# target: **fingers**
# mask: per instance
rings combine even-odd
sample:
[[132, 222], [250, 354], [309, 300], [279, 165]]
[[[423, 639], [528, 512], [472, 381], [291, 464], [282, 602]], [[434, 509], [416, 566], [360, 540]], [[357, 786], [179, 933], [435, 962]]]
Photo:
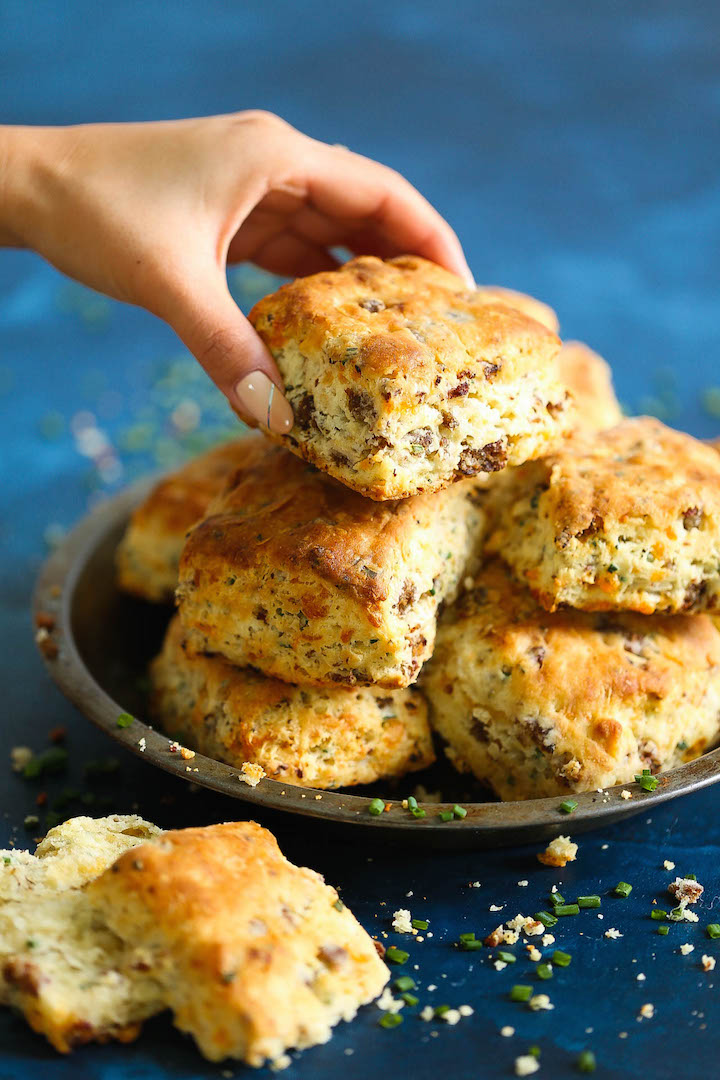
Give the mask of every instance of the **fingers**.
[[160, 312], [220, 389], [228, 398], [232, 408], [252, 424], [264, 427], [277, 434], [286, 434], [295, 423], [291, 407], [283, 394], [283, 381], [268, 350], [230, 296], [224, 281], [219, 278], [206, 287], [189, 294], [185, 290], [171, 298], [165, 311]]
[[318, 149], [306, 168], [311, 170], [314, 159], [315, 169], [306, 176], [311, 203], [320, 213], [337, 218], [356, 220], [359, 226], [370, 226], [384, 237], [400, 253], [412, 252], [430, 259], [456, 273], [473, 286], [474, 281], [456, 234], [435, 209], [401, 176], [385, 166], [345, 150], [314, 144]]

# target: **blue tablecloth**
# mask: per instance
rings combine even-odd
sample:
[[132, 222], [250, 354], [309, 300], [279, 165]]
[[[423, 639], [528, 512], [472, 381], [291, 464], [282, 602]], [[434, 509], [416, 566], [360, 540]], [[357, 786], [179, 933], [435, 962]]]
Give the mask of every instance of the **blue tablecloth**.
[[[390, 163], [419, 185], [458, 229], [477, 279], [528, 290], [555, 305], [566, 335], [585, 338], [611, 360], [621, 400], [633, 411], [649, 411], [702, 437], [720, 429], [718, 282], [720, 278], [720, 13], [711, 1], [588, 3], [368, 2], [359, 6], [259, 1], [98, 4], [77, 0], [59, 4], [11, 0], [0, 8], [0, 122], [42, 123], [159, 118], [255, 107], [272, 109], [315, 137], [343, 143]], [[539, 867], [532, 849], [458, 854], [407, 852], [338, 842], [307, 821], [267, 818], [289, 856], [323, 871], [371, 931], [389, 931], [391, 913], [400, 906], [430, 920], [433, 937], [409, 948], [422, 1003], [471, 1004], [475, 1014], [455, 1026], [422, 1023], [411, 1009], [397, 1030], [381, 1030], [374, 1006], [340, 1029], [330, 1044], [299, 1056], [286, 1076], [362, 1080], [372, 1076], [485, 1080], [512, 1075], [514, 1057], [537, 1044], [543, 1077], [571, 1077], [579, 1050], [594, 1049], [600, 1077], [709, 1077], [718, 1074], [717, 977], [701, 970], [700, 955], [720, 952], [701, 930], [720, 908], [718, 792], [712, 790], [582, 839], [578, 862], [557, 873]], [[96, 500], [147, 468], [168, 465], [229, 427], [224, 406], [163, 324], [69, 284], [30, 254], [0, 253], [0, 457], [4, 492], [0, 520], [0, 609], [3, 753], [17, 743], [43, 748], [54, 725], [67, 726], [70, 774], [34, 787], [0, 766], [0, 843], [31, 839], [23, 824], [43, 787], [62, 813], [138, 809], [163, 825], [202, 823], [244, 815], [244, 804], [197, 792], [129, 757], [118, 770], [84, 780], [83, 765], [113, 750], [52, 688], [34, 651], [28, 608], [33, 578], [48, 547]], [[503, 917], [539, 910], [554, 880], [565, 895], [608, 891], [622, 878], [635, 886], [629, 900], [604, 898], [601, 922], [593, 911], [563, 922], [555, 936], [574, 961], [544, 985], [556, 1009], [536, 1014], [506, 998], [511, 983], [528, 981], [528, 961], [498, 973], [483, 956], [458, 952], [451, 944], [463, 930], [488, 931]], [[131, 1047], [88, 1048], [62, 1060], [6, 1012], [0, 1018], [0, 1079], [211, 1077], [221, 1075], [161, 1018]], [[661, 938], [647, 915], [653, 898], [667, 906], [665, 858], [699, 877], [707, 889], [699, 926], [678, 925]], [[268, 288], [264, 275], [240, 272], [232, 280], [243, 306]], [[88, 458], [87, 424], [102, 432], [104, 451]], [[88, 806], [61, 794], [69, 785], [94, 795]], [[637, 1020], [645, 1003], [655, 1005], [655, 1018]], [[616, 941], [603, 937], [610, 926], [625, 935]], [[696, 946], [689, 956], [677, 951], [685, 940]]]

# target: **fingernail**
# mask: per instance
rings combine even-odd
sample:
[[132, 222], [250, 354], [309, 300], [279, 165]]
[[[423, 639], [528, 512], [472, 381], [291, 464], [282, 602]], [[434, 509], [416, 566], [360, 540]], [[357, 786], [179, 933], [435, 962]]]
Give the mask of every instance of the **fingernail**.
[[286, 434], [293, 427], [294, 418], [291, 406], [274, 382], [263, 371], [255, 371], [248, 374], [235, 385], [235, 392], [241, 409], [275, 434]]

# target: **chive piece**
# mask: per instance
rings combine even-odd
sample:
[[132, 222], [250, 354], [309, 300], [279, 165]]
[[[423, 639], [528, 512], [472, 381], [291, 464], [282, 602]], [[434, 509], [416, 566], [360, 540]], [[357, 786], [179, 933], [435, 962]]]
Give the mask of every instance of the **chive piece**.
[[657, 921], [662, 921], [667, 919], [667, 913], [665, 910], [657, 909], [653, 909], [650, 914], [650, 919]]
[[403, 1023], [403, 1016], [399, 1013], [394, 1013], [386, 1012], [380, 1020], [378, 1025], [386, 1029], [391, 1029], [396, 1027]]
[[24, 767], [22, 774], [25, 779], [34, 779], [44, 775], [53, 775], [63, 771], [67, 767], [68, 759], [68, 751], [62, 747], [53, 746], [32, 758]]
[[657, 933], [663, 936], [668, 935], [669, 931], [669, 926], [665, 924], [658, 927]]
[[538, 977], [542, 980], [547, 980], [553, 978], [553, 972], [551, 964], [547, 963], [539, 963], [536, 970]]
[[476, 936], [474, 932], [467, 932], [460, 934], [459, 939], [460, 943], [465, 944], [475, 940]]
[[484, 946], [484, 942], [478, 939], [476, 940], [472, 940], [467, 942], [462, 945], [462, 949], [465, 951], [476, 951], [481, 950]]
[[395, 946], [391, 946], [386, 949], [385, 958], [391, 962], [396, 963], [401, 965], [407, 962], [410, 954], [404, 950], [400, 949]]
[[667, 917], [670, 921], [677, 922], [684, 920], [684, 909], [680, 906], [673, 909], [669, 912]]
[[573, 916], [578, 914], [580, 909], [578, 903], [569, 903], [571, 904], [560, 905], [555, 908], [555, 915], [559, 917], [566, 916]]
[[596, 1068], [596, 1059], [594, 1053], [589, 1050], [585, 1050], [578, 1056], [577, 1063], [577, 1067], [580, 1072], [587, 1073], [595, 1072]]
[[436, 1007], [434, 1011], [436, 1017], [440, 1017], [444, 1016], [450, 1010], [450, 1006], [446, 1004], [441, 1005]]
[[528, 1055], [538, 1059], [540, 1058], [541, 1052], [540, 1048], [535, 1045], [530, 1047], [529, 1047], [527, 1051]]
[[126, 712], [122, 712], [117, 718], [116, 723], [117, 727], [122, 728], [127, 728], [133, 724], [135, 719], [132, 715]]
[[342, 912], [345, 908], [345, 905], [339, 897], [333, 904], [333, 906], [338, 912]]
[[417, 800], [414, 796], [409, 796], [407, 800], [407, 805], [408, 809], [413, 810], [418, 809], [418, 805]]
[[516, 962], [516, 956], [511, 952], [504, 950], [499, 950], [496, 955], [497, 955], [497, 959], [507, 964], [514, 963]]
[[546, 928], [550, 928], [556, 925], [558, 920], [556, 916], [546, 911], [543, 911], [535, 913], [534, 918], [543, 924]]
[[402, 975], [394, 980], [393, 985], [395, 989], [402, 992], [414, 990], [416, 988], [416, 984], [413, 978], [408, 975]]
[[560, 893], [556, 892], [550, 894], [550, 899], [552, 906], [556, 907], [565, 903], [565, 899]]
[[621, 898], [627, 898], [632, 891], [632, 885], [626, 882], [620, 881], [613, 890], [615, 895]]
[[706, 930], [708, 937], [713, 939], [720, 938], [720, 923], [712, 923], [707, 925]]
[[416, 808], [411, 811], [412, 815], [415, 819], [423, 819], [426, 815], [426, 811], [420, 808]]
[[697, 881], [697, 878], [695, 874], [686, 874], [682, 875], [685, 880], [690, 880]]
[[418, 1004], [419, 998], [413, 994], [408, 992], [403, 992], [400, 996], [405, 1003], [410, 1006], [414, 1006]]
[[452, 811], [441, 811], [438, 815], [439, 819], [443, 822], [448, 822], [452, 820], [454, 815]]
[[640, 785], [643, 790], [650, 792], [654, 791], [657, 787], [659, 783], [659, 779], [644, 771], [643, 774], [637, 775], [635, 777], [635, 781]]
[[567, 799], [561, 803], [558, 809], [562, 812], [566, 814], [570, 814], [577, 808], [578, 804], [576, 800], [571, 799]]
[[452, 809], [452, 812], [456, 818], [460, 819], [464, 819], [467, 815], [467, 810], [457, 804], [455, 804]]
[[425, 931], [428, 930], [429, 924], [428, 920], [418, 919], [412, 919], [411, 924], [414, 929]]
[[589, 895], [585, 896], [578, 896], [576, 903], [581, 908], [597, 908], [601, 907], [601, 899], [599, 895]]
[[378, 816], [384, 812], [385, 804], [383, 800], [379, 798], [375, 798], [369, 803], [368, 812], [374, 816]]
[[524, 985], [518, 984], [511, 988], [509, 996], [511, 1001], [516, 1002], [525, 1002], [529, 1001], [533, 994], [533, 987], [529, 985]]
[[572, 959], [572, 955], [561, 950], [555, 950], [552, 955], [552, 961], [554, 965], [562, 967], [568, 967], [570, 964]]

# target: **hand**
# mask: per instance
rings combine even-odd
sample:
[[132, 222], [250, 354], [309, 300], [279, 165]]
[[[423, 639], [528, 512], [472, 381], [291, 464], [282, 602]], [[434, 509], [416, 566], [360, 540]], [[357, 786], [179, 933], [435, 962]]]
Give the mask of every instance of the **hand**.
[[335, 267], [329, 248], [339, 246], [384, 257], [409, 251], [426, 257], [472, 281], [458, 239], [444, 220], [406, 180], [390, 169], [347, 150], [316, 142], [269, 113], [246, 113], [160, 123], [0, 129], [0, 184], [0, 242], [33, 248], [68, 275], [108, 295], [144, 307], [169, 323], [241, 416], [281, 433], [293, 426], [292, 410], [282, 394], [282, 380], [268, 351], [232, 299], [226, 284], [226, 263], [250, 261], [271, 272], [294, 277]]

